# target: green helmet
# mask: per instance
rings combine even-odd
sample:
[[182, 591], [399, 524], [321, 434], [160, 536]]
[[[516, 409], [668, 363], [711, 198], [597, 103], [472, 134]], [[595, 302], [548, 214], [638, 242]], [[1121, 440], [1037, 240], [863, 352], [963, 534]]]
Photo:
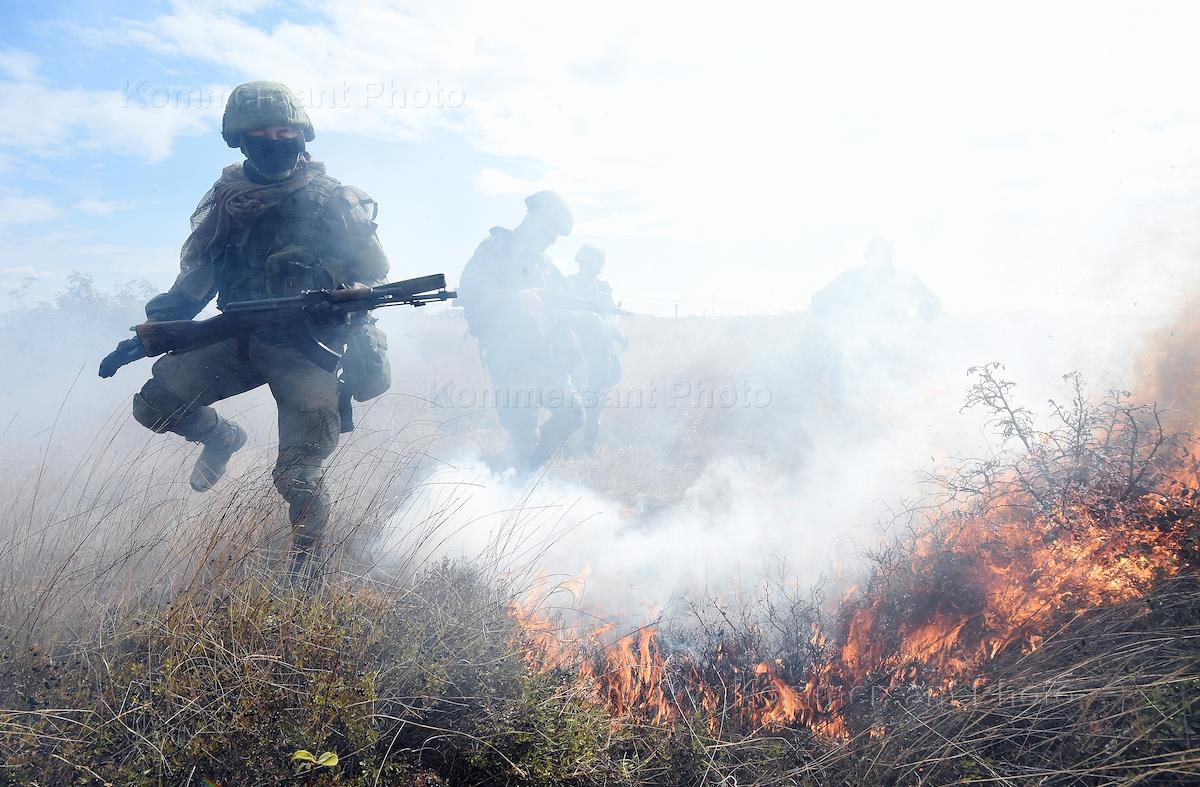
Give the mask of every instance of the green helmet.
[[300, 129], [306, 142], [311, 142], [315, 137], [315, 131], [307, 114], [296, 98], [287, 87], [279, 83], [263, 81], [243, 83], [233, 90], [228, 100], [222, 121], [222, 136], [230, 148], [240, 148], [241, 136], [248, 131], [276, 126], [293, 126]]

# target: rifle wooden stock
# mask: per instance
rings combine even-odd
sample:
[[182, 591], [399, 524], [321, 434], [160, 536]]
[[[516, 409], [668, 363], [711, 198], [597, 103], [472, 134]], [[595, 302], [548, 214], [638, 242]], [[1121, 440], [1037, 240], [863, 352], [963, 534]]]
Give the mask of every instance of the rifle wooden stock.
[[250, 328], [244, 320], [237, 319], [234, 315], [221, 314], [204, 320], [182, 320], [147, 322], [136, 325], [134, 329], [148, 357], [156, 357], [168, 352], [182, 352], [206, 346], [234, 337]]

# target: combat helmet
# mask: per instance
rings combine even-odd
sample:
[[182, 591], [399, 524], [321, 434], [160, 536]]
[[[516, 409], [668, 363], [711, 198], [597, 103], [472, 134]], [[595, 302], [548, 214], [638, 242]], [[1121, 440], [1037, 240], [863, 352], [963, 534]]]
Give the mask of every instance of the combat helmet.
[[222, 126], [222, 136], [230, 148], [240, 148], [241, 136], [251, 130], [277, 126], [294, 126], [301, 130], [305, 142], [311, 142], [315, 137], [315, 131], [307, 114], [291, 91], [283, 84], [267, 81], [256, 81], [241, 84], [230, 93], [223, 117]]
[[888, 239], [881, 236], [875, 235], [869, 242], [864, 255], [869, 264], [887, 268], [892, 266], [893, 254], [893, 245]]
[[525, 200], [525, 204], [530, 215], [536, 215], [544, 221], [546, 226], [558, 236], [568, 236], [572, 230], [574, 221], [572, 213], [563, 197], [554, 191], [544, 190], [528, 196]]
[[600, 248], [590, 244], [582, 244], [574, 258], [580, 269], [590, 268], [599, 271], [603, 266], [605, 262], [605, 252]]

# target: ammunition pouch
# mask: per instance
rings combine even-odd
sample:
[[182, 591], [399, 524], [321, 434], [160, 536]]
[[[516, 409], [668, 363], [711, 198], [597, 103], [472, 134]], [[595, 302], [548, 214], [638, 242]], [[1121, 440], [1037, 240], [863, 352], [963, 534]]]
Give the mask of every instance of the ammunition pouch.
[[337, 196], [346, 202], [350, 209], [338, 212], [333, 220], [342, 225], [335, 228], [354, 238], [365, 239], [375, 234], [377, 227], [375, 222], [378, 212], [378, 204], [365, 192], [353, 186], [343, 186]]
[[291, 244], [273, 252], [267, 257], [264, 264], [266, 286], [269, 297], [283, 297], [293, 295], [302, 291], [328, 285], [317, 280], [319, 265], [307, 249], [297, 244]]
[[374, 318], [369, 318], [353, 324], [349, 333], [346, 350], [341, 362], [342, 370], [341, 379], [346, 391], [357, 401], [366, 401], [385, 393], [391, 386], [391, 373], [386, 334], [378, 327]]

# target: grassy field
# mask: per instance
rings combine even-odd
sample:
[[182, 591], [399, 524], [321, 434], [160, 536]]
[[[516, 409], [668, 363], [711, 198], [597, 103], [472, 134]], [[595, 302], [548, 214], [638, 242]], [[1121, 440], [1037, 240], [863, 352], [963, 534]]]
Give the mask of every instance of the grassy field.
[[[95, 295], [10, 319], [5, 339], [33, 344], [6, 383], [0, 550], [0, 784], [700, 785], [1193, 784], [1200, 773], [1200, 583], [1196, 583], [1197, 487], [1189, 435], [1158, 429], [1154, 410], [1048, 383], [1063, 405], [1035, 415], [1020, 409], [997, 368], [962, 377], [974, 349], [1004, 350], [989, 330], [944, 322], [904, 338], [905, 353], [870, 337], [836, 343], [803, 314], [748, 318], [631, 319], [622, 391], [594, 456], [565, 456], [528, 484], [489, 477], [479, 461], [503, 442], [491, 411], [474, 399], [487, 383], [454, 311], [392, 318], [394, 391], [359, 412], [361, 429], [342, 444], [329, 472], [337, 509], [328, 577], [317, 593], [296, 593], [280, 575], [289, 530], [270, 482], [273, 410], [261, 391], [223, 405], [251, 427], [252, 443], [214, 494], [194, 496], [185, 484], [195, 447], [131, 425], [125, 402], [147, 370], [133, 366], [107, 386], [90, 379], [90, 364], [129, 321], [127, 298]], [[720, 391], [768, 391], [770, 401], [720, 407]], [[292, 760], [298, 750], [338, 755], [337, 766], [314, 769]], [[1090, 357], [1022, 359], [1026, 373]], [[965, 390], [976, 406], [956, 419]]]

